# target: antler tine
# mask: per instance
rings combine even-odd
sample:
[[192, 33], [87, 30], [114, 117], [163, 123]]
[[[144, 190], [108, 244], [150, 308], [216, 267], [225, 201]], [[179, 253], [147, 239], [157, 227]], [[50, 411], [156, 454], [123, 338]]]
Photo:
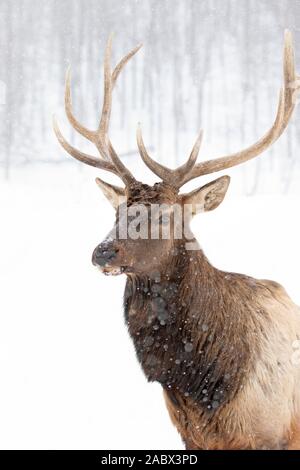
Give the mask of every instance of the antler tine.
[[285, 113], [283, 119], [284, 119], [282, 133], [288, 123], [296, 104], [297, 92], [299, 88], [299, 82], [296, 80], [300, 80], [295, 71], [295, 58], [293, 46], [293, 40], [291, 32], [289, 30], [285, 30], [284, 52], [283, 61], [283, 68], [284, 84], [285, 94], [284, 103]]
[[[108, 41], [105, 53], [104, 66], [104, 95], [102, 111], [100, 121], [96, 135], [96, 140], [95, 142], [101, 154], [107, 155], [107, 151], [112, 162], [119, 173], [123, 181], [128, 184], [136, 180], [135, 179], [129, 170], [125, 166], [119, 158], [110, 141], [108, 135], [109, 122], [110, 118], [112, 102], [112, 96], [113, 82], [110, 67], [112, 36], [111, 34]], [[118, 68], [115, 77], [117, 78], [122, 68], [129, 59], [125, 60], [117, 65]]]
[[142, 136], [141, 126], [139, 122], [137, 129], [137, 143], [139, 150], [141, 156], [144, 162], [148, 167], [153, 172], [158, 176], [165, 182], [177, 188], [181, 187], [185, 178], [187, 177], [193, 168], [197, 159], [199, 152], [203, 136], [203, 131], [201, 130], [195, 144], [189, 157], [187, 161], [182, 165], [174, 170], [167, 167], [153, 160], [149, 155], [146, 149]]
[[164, 181], [168, 182], [170, 179], [170, 173], [173, 171], [155, 161], [150, 157], [146, 149], [142, 136], [141, 126], [140, 123], [138, 123], [136, 135], [137, 143], [141, 157], [150, 170], [158, 176]]
[[[70, 123], [76, 131], [96, 145], [102, 158], [109, 160], [107, 149], [103, 141], [105, 132], [109, 131], [108, 130], [109, 113], [107, 117], [107, 108], [111, 106], [112, 90], [120, 73], [131, 57], [135, 55], [142, 46], [142, 43], [130, 51], [127, 55], [122, 58], [115, 68], [111, 76], [110, 73], [105, 77], [103, 109], [98, 130], [98, 132], [89, 129], [82, 125], [76, 118], [73, 113], [71, 95], [71, 74], [70, 67], [67, 69], [65, 89], [65, 112]], [[106, 69], [110, 68], [109, 64], [111, 52], [112, 36], [111, 34], [107, 44], [105, 57], [107, 62]]]
[[89, 140], [94, 143], [95, 133], [94, 131], [88, 129], [81, 124], [75, 117], [72, 110], [71, 89], [71, 70], [69, 65], [66, 75], [65, 90], [65, 109], [66, 115], [70, 123], [75, 130], [83, 136]]
[[138, 45], [133, 49], [125, 56], [121, 59], [114, 69], [113, 73], [112, 74], [112, 81], [113, 87], [120, 73], [129, 60], [140, 50], [143, 45], [142, 43]]
[[190, 174], [185, 180], [185, 182], [197, 177], [226, 169], [240, 164], [254, 158], [260, 154], [278, 139], [285, 129], [290, 119], [295, 106], [295, 94], [300, 87], [297, 81], [298, 78], [295, 72], [294, 61], [294, 55], [291, 32], [286, 29], [284, 39], [284, 51], [283, 58], [284, 82], [283, 87], [280, 92], [277, 114], [273, 125], [265, 135], [255, 143], [247, 148], [239, 152], [230, 155], [196, 164]]
[[100, 160], [100, 159], [87, 154], [80, 151], [67, 142], [60, 130], [57, 123], [55, 116], [53, 116], [53, 125], [54, 131], [58, 140], [64, 149], [72, 156], [83, 163], [87, 164], [94, 167], [108, 171], [115, 174], [119, 176], [117, 171], [113, 164], [109, 162], [104, 160]]
[[180, 184], [182, 185], [184, 180], [189, 174], [189, 172], [193, 169], [197, 159], [201, 146], [203, 138], [203, 130], [201, 129], [199, 133], [190, 155], [186, 163], [176, 169], [176, 171], [180, 180]]
[[98, 128], [96, 132], [96, 139], [106, 146], [108, 142], [105, 142], [107, 138], [107, 134], [108, 130], [112, 103], [112, 80], [110, 66], [111, 55], [112, 43], [112, 35], [110, 35], [106, 46], [104, 60], [104, 85], [103, 102], [101, 114], [100, 121]]
[[54, 124], [54, 130], [57, 137], [63, 148], [75, 158], [87, 164], [113, 172], [117, 175], [127, 184], [135, 180], [133, 176], [130, 172], [120, 160], [109, 139], [108, 133], [112, 102], [112, 91], [120, 72], [133, 55], [142, 47], [139, 45], [122, 58], [111, 74], [110, 65], [112, 38], [112, 34], [108, 40], [105, 52], [104, 65], [104, 93], [102, 110], [99, 125], [97, 130], [89, 130], [78, 121], [73, 114], [71, 96], [71, 80], [70, 69], [68, 69], [66, 77], [65, 96], [65, 109], [68, 120], [75, 130], [90, 141], [95, 144], [102, 158], [98, 159], [94, 157], [81, 152], [70, 145], [65, 139], [59, 129], [55, 120]]

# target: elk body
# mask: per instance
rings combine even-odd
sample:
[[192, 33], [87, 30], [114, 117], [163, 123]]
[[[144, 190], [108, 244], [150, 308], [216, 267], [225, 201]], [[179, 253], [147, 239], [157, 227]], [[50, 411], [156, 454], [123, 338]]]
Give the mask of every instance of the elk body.
[[[178, 221], [174, 215], [174, 207], [192, 206], [191, 214], [214, 209], [222, 202], [229, 184], [229, 176], [223, 176], [189, 193], [179, 193], [181, 186], [196, 177], [229, 168], [256, 157], [279, 137], [287, 125], [294, 108], [294, 93], [297, 87], [291, 33], [286, 31], [284, 47], [284, 81], [280, 94], [276, 118], [270, 130], [255, 144], [235, 154], [196, 164], [202, 136], [201, 132], [187, 162], [176, 170], [171, 170], [154, 161], [147, 153], [139, 127], [137, 141], [142, 160], [162, 180], [152, 186], [137, 181], [118, 157], [108, 137], [108, 130], [113, 87], [123, 66], [137, 52], [139, 46], [123, 58], [112, 72], [110, 68], [111, 40], [107, 44], [104, 63], [104, 100], [100, 124], [96, 131], [88, 130], [77, 121], [72, 112], [69, 73], [66, 80], [65, 108], [68, 119], [78, 132], [95, 144], [100, 154], [99, 159], [83, 153], [71, 146], [64, 138], [55, 121], [54, 128], [58, 139], [66, 151], [80, 161], [118, 175], [125, 184], [124, 188], [111, 185], [97, 178], [97, 183], [116, 210], [115, 228], [94, 251], [92, 262], [107, 274], [126, 274], [127, 278], [124, 300], [126, 322], [136, 350], [137, 357], [148, 380], [157, 381], [162, 385], [169, 414], [188, 449], [300, 449], [300, 366], [293, 363], [293, 346], [300, 337], [300, 311], [280, 285], [269, 280], [257, 280], [245, 275], [223, 272], [212, 266], [193, 238], [193, 249], [187, 248], [192, 238], [182, 237], [131, 239], [118, 236], [120, 229], [127, 229], [128, 219], [124, 221], [120, 213], [142, 204], [146, 209], [147, 223], [151, 218], [151, 208], [156, 204], [164, 204], [173, 228], [178, 224], [189, 225], [189, 218]], [[157, 220], [159, 230], [163, 221]]]

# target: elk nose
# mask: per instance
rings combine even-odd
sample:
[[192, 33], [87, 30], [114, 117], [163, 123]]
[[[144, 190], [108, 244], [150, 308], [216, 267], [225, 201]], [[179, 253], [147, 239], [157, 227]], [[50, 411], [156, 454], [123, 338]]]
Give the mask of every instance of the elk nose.
[[103, 267], [104, 266], [112, 260], [116, 255], [119, 250], [115, 248], [114, 248], [112, 244], [108, 244], [104, 243], [99, 245], [95, 248], [95, 249], [92, 256], [92, 263], [99, 266]]

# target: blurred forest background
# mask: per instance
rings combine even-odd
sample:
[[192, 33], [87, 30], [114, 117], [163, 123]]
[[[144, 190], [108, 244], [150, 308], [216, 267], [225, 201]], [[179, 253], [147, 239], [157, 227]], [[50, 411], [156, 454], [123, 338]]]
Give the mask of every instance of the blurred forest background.
[[[182, 163], [190, 151], [199, 128], [205, 128], [205, 141], [200, 158], [212, 158], [241, 149], [259, 138], [271, 125], [275, 116], [278, 95], [282, 79], [282, 50], [284, 29], [289, 28], [293, 32], [298, 70], [300, 71], [300, 1], [296, 0], [20, 0], [16, 1], [0, 0], [0, 178], [13, 178], [16, 167], [50, 163], [79, 165], [60, 150], [52, 130], [52, 113], [57, 113], [65, 136], [82, 150], [93, 150], [67, 126], [63, 110], [64, 79], [67, 67], [71, 64], [73, 104], [76, 116], [89, 127], [96, 127], [102, 92], [102, 62], [104, 46], [110, 32], [114, 32], [113, 57], [116, 61], [138, 43], [143, 42], [144, 47], [127, 66], [115, 90], [111, 128], [112, 142], [126, 161], [135, 157], [126, 157], [126, 152], [136, 151], [135, 134], [137, 121], [142, 121], [145, 140], [154, 157], [171, 166]], [[238, 170], [242, 175], [243, 189], [247, 194], [268, 190], [291, 191], [298, 188], [300, 132], [299, 109], [295, 114], [287, 132], [265, 155]]]

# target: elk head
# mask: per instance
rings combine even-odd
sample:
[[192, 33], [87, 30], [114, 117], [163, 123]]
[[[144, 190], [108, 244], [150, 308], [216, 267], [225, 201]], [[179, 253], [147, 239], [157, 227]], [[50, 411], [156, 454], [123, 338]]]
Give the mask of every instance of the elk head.
[[[194, 178], [227, 169], [247, 161], [256, 157], [278, 139], [286, 127], [295, 106], [295, 93], [297, 86], [291, 33], [286, 30], [284, 44], [284, 76], [283, 85], [279, 95], [279, 102], [275, 120], [269, 131], [258, 141], [242, 151], [215, 159], [196, 163], [202, 139], [201, 131], [186, 163], [176, 169], [170, 169], [155, 161], [148, 154], [142, 138], [141, 129], [138, 125], [137, 142], [140, 154], [144, 162], [161, 180], [152, 187], [137, 181], [118, 156], [108, 137], [109, 121], [111, 112], [112, 92], [118, 76], [125, 65], [141, 46], [137, 46], [122, 59], [112, 71], [110, 66], [111, 48], [111, 37], [107, 44], [104, 61], [104, 97], [100, 122], [97, 130], [88, 130], [74, 117], [71, 104], [70, 73], [67, 73], [65, 93], [65, 110], [69, 121], [76, 131], [93, 143], [99, 151], [99, 158], [88, 155], [71, 146], [64, 138], [54, 119], [54, 130], [61, 145], [71, 156], [84, 163], [115, 174], [124, 182], [124, 188], [110, 184], [97, 177], [96, 182], [116, 210], [116, 220], [114, 228], [103, 242], [96, 247], [93, 253], [92, 261], [106, 274], [135, 273], [153, 272], [166, 260], [171, 258], [182, 243], [174, 236], [176, 230], [182, 233], [185, 240], [190, 216], [200, 211], [208, 211], [216, 208], [222, 201], [228, 188], [230, 180], [229, 176], [223, 176], [189, 193], [179, 193], [180, 188], [186, 183]], [[140, 226], [139, 233], [143, 232], [143, 236], [129, 236], [129, 226], [135, 216], [139, 218], [133, 223]], [[169, 224], [169, 236], [163, 236], [163, 223], [167, 217]], [[162, 214], [153, 221], [153, 206], [162, 208]], [[182, 217], [184, 207], [190, 208], [188, 217]], [[181, 217], [175, 217], [175, 209], [181, 209]], [[152, 237], [154, 230], [158, 236]]]

